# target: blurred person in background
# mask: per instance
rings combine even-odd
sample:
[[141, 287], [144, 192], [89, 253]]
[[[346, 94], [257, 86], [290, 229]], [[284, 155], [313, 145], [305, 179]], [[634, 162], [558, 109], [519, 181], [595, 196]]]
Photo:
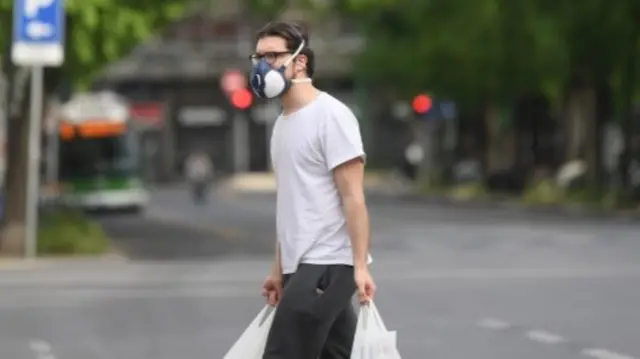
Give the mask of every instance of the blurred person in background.
[[213, 171], [214, 173], [213, 165], [210, 158], [206, 152], [198, 151], [189, 155], [185, 163], [185, 167], [186, 177], [191, 186], [193, 198], [196, 203], [201, 204], [205, 203], [207, 198], [208, 190], [210, 184], [213, 179]]
[[266, 25], [257, 35], [256, 51], [251, 57], [253, 66], [250, 84], [257, 96], [264, 99], [279, 98], [283, 109], [274, 126], [271, 143], [271, 156], [277, 184], [277, 235], [275, 261], [272, 271], [264, 282], [263, 293], [270, 305], [278, 306], [268, 338], [263, 359], [283, 359], [350, 358], [358, 318], [350, 301], [356, 292], [362, 304], [369, 302], [374, 295], [375, 285], [369, 270], [369, 223], [363, 185], [365, 155], [358, 122], [352, 111], [343, 103], [332, 96], [315, 88], [312, 83], [315, 59], [305, 29], [294, 23], [277, 22]]

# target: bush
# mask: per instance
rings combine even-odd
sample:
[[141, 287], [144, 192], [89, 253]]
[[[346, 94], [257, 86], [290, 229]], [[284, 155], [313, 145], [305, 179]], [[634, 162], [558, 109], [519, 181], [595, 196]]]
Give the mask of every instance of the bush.
[[525, 190], [523, 197], [524, 203], [534, 205], [552, 205], [564, 203], [566, 199], [566, 194], [564, 190], [556, 185], [552, 180], [546, 179], [537, 181]]
[[449, 191], [449, 196], [454, 199], [459, 200], [468, 200], [475, 199], [484, 198], [488, 196], [486, 188], [480, 183], [467, 183], [457, 185]]
[[541, 180], [536, 182], [524, 192], [523, 200], [526, 204], [539, 205], [571, 205], [595, 209], [610, 210], [621, 208], [628, 205], [625, 200], [620, 198], [615, 192], [609, 192], [584, 186], [577, 188], [564, 188], [557, 185], [552, 180]]
[[447, 186], [440, 184], [434, 184], [427, 181], [422, 181], [417, 183], [416, 188], [418, 193], [429, 196], [441, 196], [450, 198], [454, 200], [461, 201], [485, 198], [488, 196], [488, 192], [482, 183], [476, 182], [470, 182], [451, 186]]
[[76, 210], [64, 208], [57, 208], [48, 210], [41, 214], [41, 218], [38, 235], [38, 252], [47, 255], [98, 254], [105, 253], [109, 247], [109, 240], [99, 224], [89, 219], [81, 212]]

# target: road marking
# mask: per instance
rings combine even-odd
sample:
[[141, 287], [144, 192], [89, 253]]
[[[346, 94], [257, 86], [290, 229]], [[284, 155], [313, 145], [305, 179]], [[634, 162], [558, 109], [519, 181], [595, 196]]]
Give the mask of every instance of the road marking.
[[[188, 263], [178, 265], [172, 264], [117, 262], [119, 270], [115, 272], [113, 267], [83, 270], [79, 271], [73, 267], [39, 273], [37, 276], [26, 275], [26, 270], [19, 275], [0, 272], [0, 288], [7, 286], [22, 287], [65, 285], [94, 285], [107, 284], [119, 286], [141, 283], [145, 285], [175, 283], [188, 284], [225, 283], [255, 283], [261, 280], [269, 265], [267, 261], [249, 265], [240, 258], [234, 263], [199, 264], [193, 267]], [[439, 281], [443, 280], [456, 281], [465, 281], [547, 279], [604, 278], [610, 277], [619, 278], [637, 278], [640, 274], [639, 270], [627, 271], [623, 269], [595, 271], [550, 271], [543, 273], [535, 269], [528, 271], [512, 271], [504, 274], [505, 270], [491, 269], [471, 269], [449, 270], [433, 269], [428, 271], [410, 272], [401, 267], [391, 267], [380, 261], [373, 273], [377, 281], [390, 285], [400, 285], [406, 281]], [[188, 268], [177, 277], [170, 275], [176, 268]], [[227, 273], [233, 273], [232, 277]]]
[[499, 319], [493, 318], [483, 318], [478, 322], [478, 326], [479, 326], [486, 329], [495, 330], [505, 330], [513, 326], [509, 323], [505, 321]]
[[[399, 274], [393, 273], [394, 282], [409, 280], [438, 280], [442, 279], [461, 280], [513, 280], [570, 279], [617, 278], [635, 278], [640, 277], [640, 268], [634, 267], [632, 268], [549, 268], [545, 269], [531, 268], [500, 268], [498, 269], [486, 268], [451, 270], [434, 269], [425, 271], [416, 271], [408, 272], [403, 269], [405, 273]], [[385, 270], [376, 277], [391, 278], [392, 274]]]
[[56, 359], [56, 357], [53, 353], [52, 346], [48, 342], [41, 340], [35, 339], [29, 341], [29, 346], [32, 351], [37, 359]]
[[[239, 299], [260, 298], [259, 288], [255, 286], [251, 288], [218, 288], [214, 289], [206, 288], [151, 290], [138, 290], [134, 289], [124, 290], [104, 290], [100, 289], [88, 290], [49, 291], [45, 292], [13, 295], [9, 297], [3, 297], [0, 303], [0, 311], [31, 308], [42, 309], [55, 309], [100, 306], [112, 301], [123, 300], [177, 299], [186, 300], [195, 300], [206, 299], [210, 300]], [[47, 302], [40, 299], [47, 296]]]
[[497, 331], [506, 331], [513, 332], [519, 335], [523, 335], [530, 340], [539, 343], [551, 345], [560, 345], [575, 349], [583, 356], [585, 356], [596, 359], [640, 359], [640, 358], [611, 351], [606, 349], [594, 347], [586, 347], [574, 341], [573, 342], [557, 334], [543, 330], [529, 330], [519, 325], [513, 324], [501, 319], [493, 318], [483, 318], [477, 322], [477, 325], [482, 328]]
[[599, 359], [636, 359], [631, 356], [610, 351], [605, 349], [597, 348], [588, 348], [583, 350], [582, 350], [581, 354], [592, 358]]
[[28, 302], [29, 300], [42, 301], [42, 297], [47, 297], [52, 301], [61, 301], [75, 299], [134, 299], [138, 298], [142, 299], [157, 298], [234, 298], [259, 297], [259, 286], [227, 287], [222, 287], [218, 286], [206, 288], [208, 287], [182, 288], [178, 287], [170, 288], [142, 288], [138, 289], [110, 288], [105, 288], [85, 289], [81, 288], [59, 289], [51, 289], [44, 291], [31, 290], [27, 292], [19, 292], [7, 295], [2, 298], [4, 302], [0, 302], [0, 307], [6, 307], [14, 303], [18, 306]]
[[562, 336], [556, 334], [541, 330], [531, 330], [526, 333], [526, 337], [531, 340], [534, 341], [545, 344], [557, 344], [567, 342]]

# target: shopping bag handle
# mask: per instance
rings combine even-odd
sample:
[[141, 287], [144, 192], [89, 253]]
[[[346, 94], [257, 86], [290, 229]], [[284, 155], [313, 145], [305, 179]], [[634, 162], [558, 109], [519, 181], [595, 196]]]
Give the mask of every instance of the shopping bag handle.
[[277, 306], [266, 305], [261, 312], [261, 318], [258, 324], [258, 325], [260, 328], [274, 311], [275, 311], [276, 307]]
[[366, 322], [364, 322], [366, 328], [368, 324], [369, 319], [372, 319], [379, 328], [385, 331], [387, 330], [386, 326], [383, 321], [376, 306], [372, 300], [367, 303], [361, 304], [361, 308], [365, 311], [366, 315], [365, 317]]

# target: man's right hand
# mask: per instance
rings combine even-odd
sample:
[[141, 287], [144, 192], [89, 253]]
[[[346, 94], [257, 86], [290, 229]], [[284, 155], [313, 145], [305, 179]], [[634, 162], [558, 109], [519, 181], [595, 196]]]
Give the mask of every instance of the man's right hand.
[[263, 286], [263, 291], [262, 295], [266, 298], [267, 302], [270, 306], [276, 306], [279, 302], [281, 297], [282, 289], [283, 282], [281, 274], [271, 273], [265, 280]]

